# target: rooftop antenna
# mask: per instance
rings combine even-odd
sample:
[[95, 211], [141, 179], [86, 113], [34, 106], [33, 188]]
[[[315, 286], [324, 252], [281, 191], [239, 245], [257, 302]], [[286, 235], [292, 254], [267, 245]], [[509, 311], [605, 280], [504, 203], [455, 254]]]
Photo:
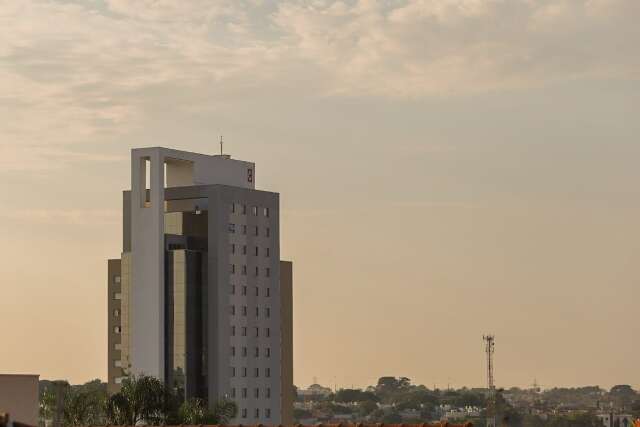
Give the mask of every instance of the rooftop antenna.
[[223, 137], [224, 136], [220, 135], [220, 154], [222, 157], [223, 153]]

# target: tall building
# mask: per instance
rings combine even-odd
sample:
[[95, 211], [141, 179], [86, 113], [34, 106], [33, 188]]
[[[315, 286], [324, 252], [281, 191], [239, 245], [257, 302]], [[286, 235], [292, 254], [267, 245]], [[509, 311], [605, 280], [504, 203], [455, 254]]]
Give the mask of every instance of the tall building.
[[131, 190], [123, 191], [123, 250], [120, 258], [108, 260], [108, 373], [109, 391], [116, 392], [125, 375], [142, 373], [159, 378], [184, 398], [199, 397], [207, 400], [211, 406], [225, 397], [238, 403], [237, 423], [291, 424], [293, 401], [292, 342], [292, 263], [280, 260], [279, 194], [255, 189], [256, 171], [253, 163], [231, 159], [229, 155], [206, 155], [157, 147], [131, 150]]

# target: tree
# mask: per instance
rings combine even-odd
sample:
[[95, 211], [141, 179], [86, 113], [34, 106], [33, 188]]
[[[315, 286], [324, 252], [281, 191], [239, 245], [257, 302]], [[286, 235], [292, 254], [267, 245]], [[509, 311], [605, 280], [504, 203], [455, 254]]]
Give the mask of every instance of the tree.
[[367, 400], [359, 402], [358, 407], [358, 414], [361, 416], [367, 416], [377, 410], [378, 408], [377, 404], [373, 401], [369, 400]]
[[347, 403], [367, 401], [371, 401], [375, 402], [378, 400], [375, 394], [370, 392], [364, 392], [359, 389], [340, 389], [335, 395], [334, 401], [338, 402]]
[[221, 425], [226, 424], [232, 419], [236, 417], [238, 408], [235, 402], [228, 400], [221, 400], [216, 403], [212, 412], [212, 418], [210, 424], [217, 424]]
[[385, 424], [398, 424], [402, 423], [402, 418], [398, 412], [396, 411], [391, 411], [391, 412], [387, 414], [382, 418], [382, 422]]
[[85, 391], [79, 391], [71, 389], [66, 394], [64, 399], [63, 416], [63, 422], [65, 426], [85, 426], [97, 424], [100, 418], [101, 412], [101, 402], [97, 399], [95, 394]]
[[172, 397], [169, 391], [165, 387], [164, 383], [156, 378], [144, 375], [127, 377], [123, 380], [121, 390], [109, 398], [106, 405], [107, 418], [111, 424], [135, 426], [139, 422], [144, 421], [151, 424], [159, 424], [165, 421], [170, 412], [170, 406], [172, 402]]
[[54, 392], [51, 388], [45, 388], [42, 392], [40, 396], [39, 409], [40, 415], [43, 420], [49, 420], [53, 419], [55, 413], [56, 407], [56, 396]]
[[181, 424], [186, 425], [198, 425], [207, 424], [211, 425], [216, 424], [223, 425], [228, 423], [230, 419], [234, 418], [237, 413], [237, 406], [233, 401], [223, 400], [218, 402], [212, 411], [209, 410], [204, 400], [197, 398], [192, 398], [183, 402], [178, 411], [178, 419]]

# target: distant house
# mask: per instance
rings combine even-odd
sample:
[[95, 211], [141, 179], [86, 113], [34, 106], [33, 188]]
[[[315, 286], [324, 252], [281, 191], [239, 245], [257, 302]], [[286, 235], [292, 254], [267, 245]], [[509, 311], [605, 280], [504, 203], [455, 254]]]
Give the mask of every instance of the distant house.
[[634, 421], [632, 416], [628, 414], [601, 413], [600, 413], [596, 415], [602, 423], [603, 427], [634, 427]]
[[305, 390], [298, 390], [298, 395], [303, 397], [322, 396], [322, 397], [330, 395], [333, 392], [330, 388], [322, 386], [318, 384], [312, 384]]

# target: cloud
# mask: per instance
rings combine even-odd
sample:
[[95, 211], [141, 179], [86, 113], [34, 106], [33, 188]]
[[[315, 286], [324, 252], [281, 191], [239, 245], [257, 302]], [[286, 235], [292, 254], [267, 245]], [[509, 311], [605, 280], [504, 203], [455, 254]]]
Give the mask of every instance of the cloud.
[[640, 11], [640, 3], [633, 0], [564, 0], [559, 1], [507, 0], [418, 0], [401, 3], [395, 7], [383, 2], [361, 0], [349, 6], [342, 2], [290, 3], [281, 4], [273, 19], [285, 34], [289, 44], [294, 45], [299, 55], [321, 67], [331, 84], [332, 93], [348, 95], [370, 95], [413, 98], [434, 95], [461, 94], [541, 85], [561, 79], [598, 76], [611, 77], [639, 76], [640, 58], [634, 53], [636, 40], [640, 39], [640, 31], [633, 21]]
[[[173, 0], [112, 0], [81, 2], [30, 0], [8, 0], [0, 8], [0, 144], [4, 165], [17, 163], [10, 153], [29, 152], [33, 167], [39, 167], [52, 146], [63, 149], [114, 140], [144, 127], [152, 106], [160, 102], [175, 102], [176, 93], [193, 94], [192, 98], [181, 100], [189, 111], [207, 108], [234, 90], [249, 98], [269, 90], [293, 96], [383, 97], [391, 100], [456, 95], [544, 85], [561, 80], [589, 77], [638, 79], [640, 64], [636, 43], [640, 38], [640, 28], [634, 20], [640, 15], [640, 2], [633, 0], [398, 0], [313, 1], [285, 0], [275, 3], [252, 0], [191, 1]], [[168, 94], [159, 101], [156, 92]]]

